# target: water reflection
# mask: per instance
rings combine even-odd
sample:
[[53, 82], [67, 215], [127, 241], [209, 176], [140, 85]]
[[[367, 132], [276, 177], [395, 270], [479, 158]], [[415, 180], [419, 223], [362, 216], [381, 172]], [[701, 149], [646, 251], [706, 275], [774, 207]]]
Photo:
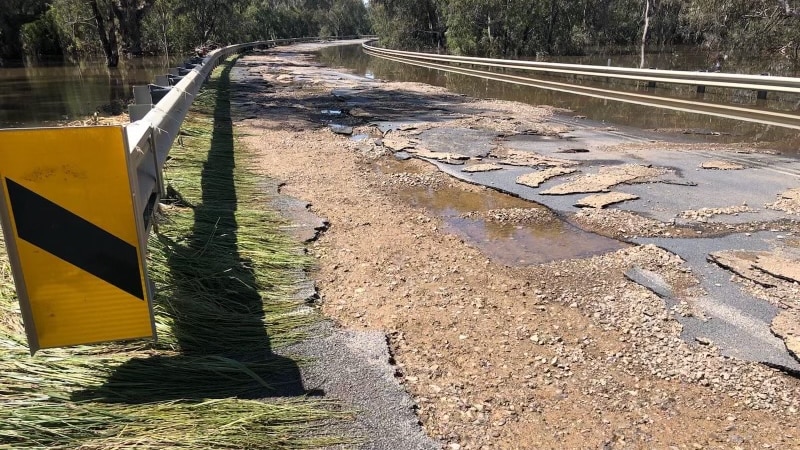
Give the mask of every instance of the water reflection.
[[[396, 191], [395, 199], [416, 207], [423, 208], [442, 218], [445, 224], [446, 231], [460, 236], [475, 245], [487, 256], [508, 265], [523, 265], [586, 257], [623, 248], [626, 244], [604, 237], [586, 232], [554, 216], [542, 205], [485, 188], [470, 190], [457, 186], [431, 186], [418, 185], [404, 187]], [[542, 219], [531, 223], [489, 220], [485, 216], [468, 214], [511, 209], [540, 209]], [[394, 173], [424, 173], [423, 169], [407, 163], [389, 159], [377, 161], [374, 166], [375, 170], [385, 174]]]
[[[360, 46], [347, 46], [328, 47], [320, 52], [320, 61], [326, 65], [348, 68], [358, 73], [392, 81], [411, 81], [446, 87], [452, 91], [479, 98], [493, 98], [518, 101], [534, 105], [549, 105], [570, 110], [594, 120], [646, 129], [655, 129], [669, 133], [681, 133], [685, 131], [705, 130], [710, 132], [697, 138], [715, 142], [737, 142], [743, 140], [775, 142], [778, 148], [796, 149], [799, 143], [796, 131], [777, 127], [678, 111], [659, 109], [626, 103], [593, 98], [483, 79], [431, 69], [427, 69], [368, 56], [363, 53]], [[619, 80], [604, 84], [592, 79], [569, 76], [543, 76], [542, 79], [575, 82], [582, 85], [643, 91], [658, 95], [669, 95], [687, 98], [697, 98], [697, 89], [693, 86], [671, 87], [660, 85], [648, 90], [645, 82]], [[796, 111], [800, 105], [796, 96], [771, 93], [767, 104], [758, 103], [753, 91], [724, 91], [708, 88], [703, 99], [711, 101], [729, 101], [722, 96], [732, 96], [736, 103]], [[687, 69], [699, 65], [699, 57], [678, 58], [672, 55], [659, 62], [664, 64], [658, 68], [673, 69]], [[600, 63], [584, 56], [584, 58], [559, 58], [559, 62], [577, 62]], [[618, 65], [626, 65], [624, 61], [620, 61]]]
[[103, 60], [85, 61], [72, 65], [52, 64], [0, 68], [0, 127], [45, 126], [84, 118], [96, 112], [107, 115], [121, 113], [132, 94], [132, 86], [152, 83], [156, 75], [166, 73], [168, 67], [175, 65], [180, 59], [167, 60], [162, 57], [127, 59], [116, 68], [107, 68]]

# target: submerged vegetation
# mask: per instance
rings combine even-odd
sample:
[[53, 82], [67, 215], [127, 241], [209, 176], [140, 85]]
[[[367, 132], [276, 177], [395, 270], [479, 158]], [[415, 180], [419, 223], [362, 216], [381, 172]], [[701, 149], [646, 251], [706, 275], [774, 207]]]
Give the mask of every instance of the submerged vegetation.
[[0, 9], [0, 59], [61, 55], [70, 58], [104, 55], [112, 67], [125, 55], [184, 53], [209, 42], [223, 44], [265, 39], [316, 36], [339, 36], [378, 33], [384, 46], [409, 49], [436, 49], [456, 54], [501, 57], [529, 57], [547, 55], [581, 54], [592, 48], [632, 50], [643, 45], [650, 49], [663, 49], [675, 45], [695, 45], [708, 53], [708, 69], [717, 70], [729, 55], [765, 54], [795, 66], [800, 60], [800, 3], [792, 0], [369, 0], [137, 0], [4, 0], [7, 7]]
[[341, 36], [369, 33], [369, 27], [365, 4], [360, 0], [5, 0], [0, 11], [0, 59], [19, 59], [23, 56], [34, 58], [47, 55], [61, 55], [71, 58], [105, 55], [109, 66], [116, 66], [121, 57], [146, 54], [185, 53], [198, 46], [214, 43], [225, 44], [267, 39], [315, 36]]
[[710, 69], [722, 56], [735, 53], [745, 54], [766, 53], [796, 65], [800, 57], [800, 4], [795, 6], [791, 0], [537, 0], [531, 1], [509, 0], [371, 0], [369, 12], [374, 32], [380, 36], [382, 45], [412, 49], [445, 49], [451, 53], [480, 56], [509, 57], [579, 54], [592, 47], [627, 49], [640, 46], [644, 42], [648, 48], [663, 48], [679, 44], [696, 45], [708, 52]]
[[320, 425], [348, 416], [332, 404], [306, 396], [296, 362], [273, 351], [302, 338], [305, 327], [317, 320], [315, 314], [298, 314], [299, 301], [294, 299], [298, 272], [307, 269], [309, 262], [292, 240], [280, 231], [281, 220], [265, 209], [266, 194], [260, 190], [258, 177], [248, 171], [248, 154], [239, 147], [231, 125], [228, 95], [228, 63], [217, 70], [214, 79], [196, 100], [185, 125], [184, 142], [173, 149], [165, 173], [173, 200], [160, 219], [160, 227], [149, 243], [149, 266], [156, 288], [155, 306], [159, 343], [137, 342], [45, 350], [31, 357], [26, 346], [4, 247], [0, 267], [0, 448], [143, 448], [173, 449], [256, 448], [287, 449], [316, 447], [343, 442], [343, 437], [326, 434]]

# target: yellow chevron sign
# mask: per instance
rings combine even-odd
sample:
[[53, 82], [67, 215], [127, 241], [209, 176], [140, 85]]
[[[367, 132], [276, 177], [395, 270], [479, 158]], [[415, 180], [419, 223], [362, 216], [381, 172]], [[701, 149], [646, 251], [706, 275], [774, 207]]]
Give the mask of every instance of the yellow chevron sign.
[[135, 172], [129, 167], [123, 127], [114, 126], [46, 129], [0, 130], [0, 215], [31, 353], [38, 349], [155, 336], [150, 296], [147, 284], [143, 230], [135, 211], [131, 181]]

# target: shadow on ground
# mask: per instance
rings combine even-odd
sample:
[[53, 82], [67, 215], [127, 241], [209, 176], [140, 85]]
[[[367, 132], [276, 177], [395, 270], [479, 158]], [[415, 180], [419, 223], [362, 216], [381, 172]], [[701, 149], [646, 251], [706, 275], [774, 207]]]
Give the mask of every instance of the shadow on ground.
[[170, 277], [175, 283], [172, 295], [157, 301], [172, 319], [173, 345], [181, 354], [177, 356], [158, 356], [131, 359], [114, 370], [104, 385], [75, 393], [73, 399], [139, 403], [180, 399], [193, 400], [234, 397], [253, 398], [315, 394], [304, 389], [298, 365], [294, 360], [275, 354], [265, 327], [265, 304], [259, 292], [271, 288], [260, 284], [249, 261], [240, 255], [238, 239], [240, 231], [235, 213], [239, 202], [235, 181], [234, 138], [230, 116], [229, 81], [232, 62], [225, 67], [216, 84], [218, 92], [213, 111], [215, 117], [210, 151], [202, 169], [202, 203], [194, 206], [194, 222], [189, 239], [177, 243], [161, 233], [158, 238], [167, 249]]

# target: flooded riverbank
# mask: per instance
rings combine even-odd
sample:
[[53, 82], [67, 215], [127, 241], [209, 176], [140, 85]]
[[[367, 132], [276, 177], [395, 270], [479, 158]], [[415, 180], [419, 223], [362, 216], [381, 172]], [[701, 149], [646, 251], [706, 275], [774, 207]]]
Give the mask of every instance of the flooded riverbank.
[[154, 81], [156, 75], [167, 73], [167, 68], [176, 64], [181, 58], [148, 57], [121, 61], [119, 68], [108, 68], [103, 60], [85, 61], [74, 64], [53, 63], [29, 66], [7, 67], [0, 68], [0, 128], [39, 126], [54, 126], [85, 118], [96, 112], [104, 116], [120, 114], [127, 109], [127, 102], [132, 96], [132, 86], [145, 85]]
[[[548, 105], [569, 110], [571, 115], [583, 116], [600, 122], [674, 134], [687, 134], [699, 140], [716, 143], [746, 142], [769, 142], [777, 150], [792, 153], [800, 146], [800, 141], [795, 130], [683, 112], [660, 109], [632, 104], [592, 98], [548, 90], [510, 84], [413, 66], [368, 56], [362, 52], [360, 46], [339, 46], [324, 48], [319, 54], [319, 61], [329, 66], [346, 68], [362, 76], [390, 81], [405, 81], [418, 82], [445, 87], [449, 90], [473, 97], [518, 101], [534, 105]], [[795, 106], [780, 97], [771, 97], [768, 103], [759, 106], [785, 110]], [[686, 87], [676, 92], [672, 89], [669, 94], [684, 97], [695, 96], [694, 87]], [[756, 104], [755, 93], [751, 100], [743, 93], [737, 93], [741, 98], [733, 99], [739, 104], [750, 102]], [[581, 79], [581, 85], [603, 84]], [[562, 60], [557, 62], [580, 62], [597, 63], [595, 60], [578, 61]], [[652, 93], [657, 94], [668, 87], [658, 86]], [[712, 100], [714, 95], [709, 88], [706, 99]], [[680, 65], [701, 63], [681, 61]], [[626, 62], [619, 56], [614, 56], [621, 63]], [[685, 69], [672, 65], [666, 68]]]

